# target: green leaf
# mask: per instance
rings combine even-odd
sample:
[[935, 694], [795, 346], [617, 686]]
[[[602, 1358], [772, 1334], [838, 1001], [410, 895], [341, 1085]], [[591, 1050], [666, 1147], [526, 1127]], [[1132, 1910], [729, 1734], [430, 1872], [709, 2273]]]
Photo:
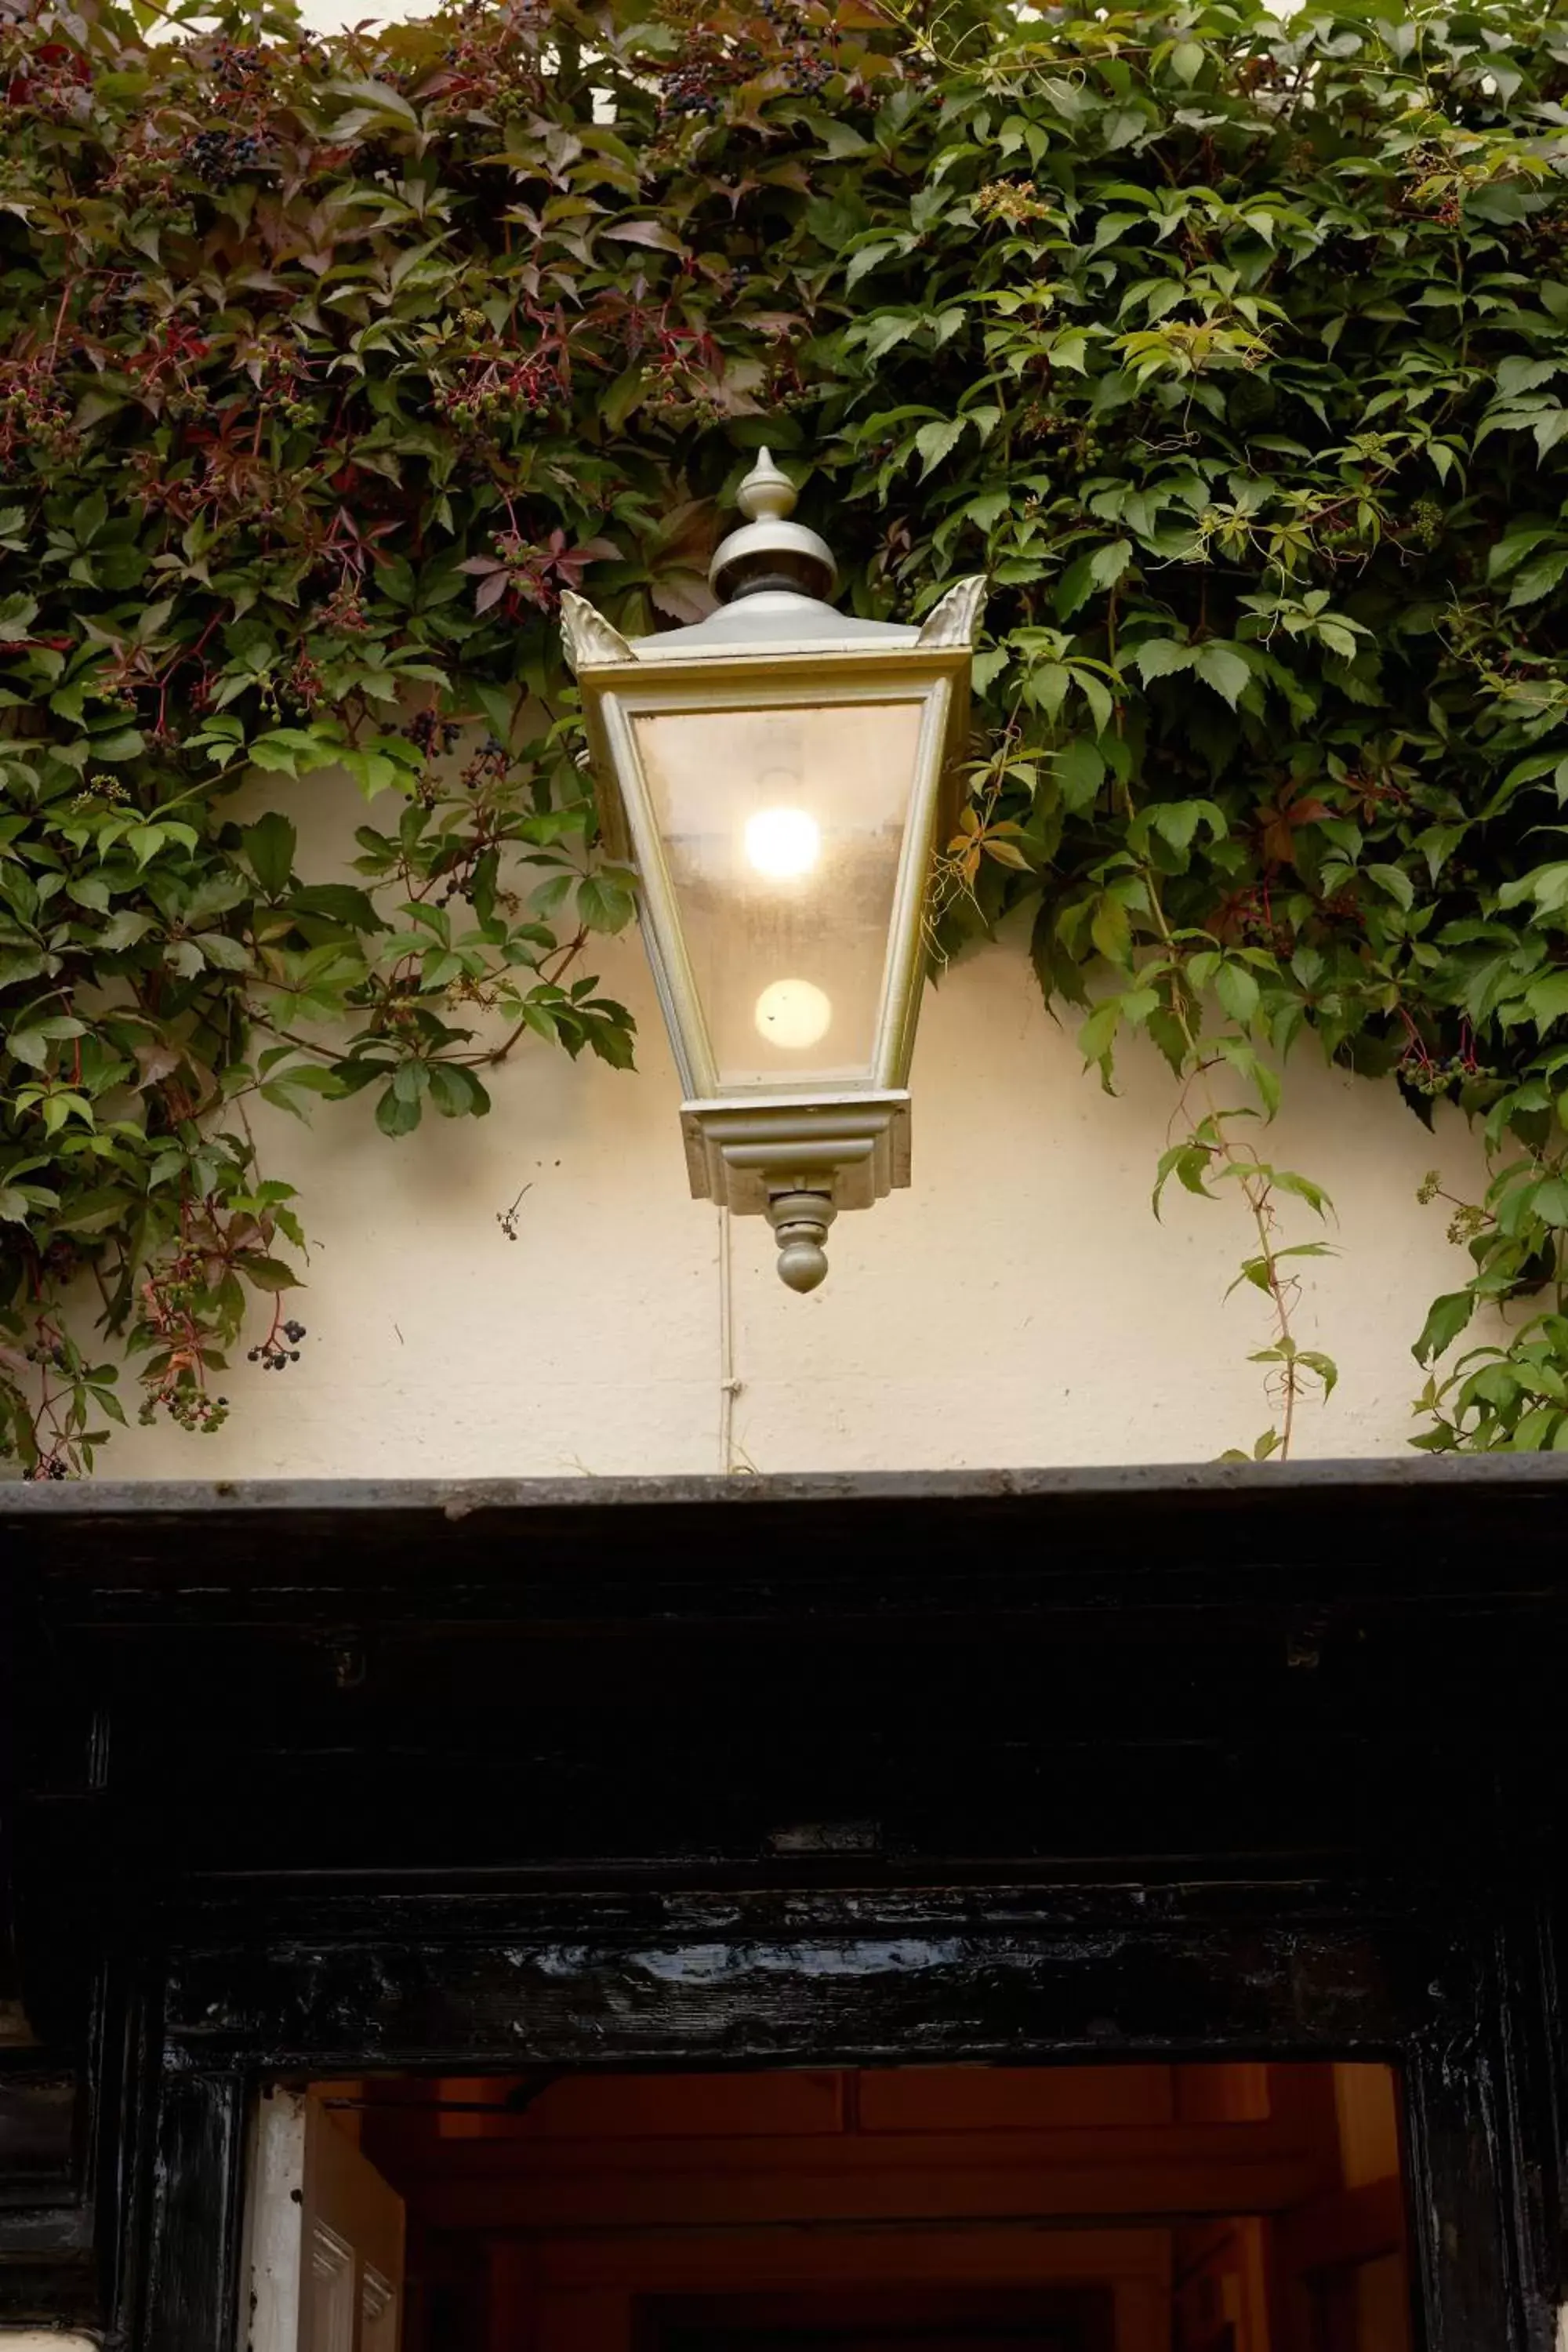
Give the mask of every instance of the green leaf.
[[1130, 963], [1131, 955], [1131, 934], [1127, 908], [1120, 899], [1106, 892], [1096, 902], [1090, 922], [1090, 935], [1097, 950], [1107, 960], [1124, 967]]
[[1110, 1054], [1121, 1015], [1121, 998], [1113, 996], [1101, 1001], [1079, 1030], [1078, 1044], [1086, 1066], [1098, 1063], [1108, 1072]]
[[271, 1293], [279, 1293], [300, 1286], [297, 1276], [284, 1262], [268, 1256], [242, 1254], [236, 1261], [237, 1271], [254, 1287]]
[[1414, 886], [1409, 877], [1402, 868], [1388, 863], [1373, 863], [1365, 869], [1372, 879], [1406, 912], [1414, 904], [1415, 894]]
[[138, 943], [153, 928], [151, 918], [122, 908], [112, 916], [99, 933], [99, 945], [103, 951], [112, 954], [121, 952]]
[[633, 243], [639, 246], [680, 255], [686, 250], [681, 240], [666, 223], [654, 219], [623, 220], [611, 225], [601, 232], [607, 238]]
[[236, 972], [249, 970], [250, 954], [243, 941], [218, 931], [205, 931], [195, 935], [193, 944], [197, 948], [207, 965], [215, 969]]
[[963, 432], [966, 419], [961, 418], [930, 423], [918, 429], [915, 437], [915, 445], [924, 462], [921, 478], [923, 481], [954, 446]]
[[1172, 637], [1159, 637], [1146, 640], [1140, 645], [1132, 657], [1142, 676], [1146, 680], [1191, 669], [1195, 663], [1197, 649]]
[[1231, 647], [1210, 639], [1195, 648], [1193, 663], [1195, 673], [1234, 709], [1250, 679], [1251, 672], [1246, 660]]
[[1538, 602], [1557, 587], [1568, 571], [1568, 545], [1554, 550], [1524, 565], [1518, 572], [1508, 602], [1510, 610]]
[[1161, 1213], [1161, 1198], [1172, 1172], [1188, 1192], [1209, 1201], [1215, 1197], [1209, 1191], [1205, 1181], [1213, 1156], [1209, 1150], [1189, 1139], [1168, 1148], [1160, 1158], [1152, 1204], [1157, 1218]]
[[247, 757], [252, 765], [264, 771], [294, 776], [328, 766], [342, 758], [344, 747], [340, 743], [324, 740], [312, 730], [284, 727], [258, 736], [247, 747]]
[[357, 931], [367, 932], [385, 931], [388, 928], [364, 890], [343, 884], [315, 884], [295, 890], [288, 899], [289, 912], [306, 918], [314, 918]]
[[405, 1099], [399, 1097], [395, 1087], [388, 1087], [377, 1100], [374, 1121], [382, 1132], [394, 1138], [412, 1133], [420, 1124], [422, 1106], [418, 1099]]
[[1562, 1177], [1552, 1177], [1536, 1185], [1531, 1194], [1529, 1203], [1530, 1213], [1554, 1229], [1568, 1226], [1568, 1181]]
[[1232, 1018], [1244, 1026], [1249, 1024], [1256, 1016], [1260, 1000], [1260, 991], [1256, 978], [1244, 965], [1228, 961], [1221, 964], [1215, 976], [1215, 991], [1223, 1007]]
[[1124, 575], [1132, 559], [1132, 546], [1129, 540], [1118, 539], [1097, 550], [1090, 560], [1090, 580], [1096, 589], [1108, 589], [1117, 584]]
[[441, 1115], [448, 1118], [467, 1115], [482, 1116], [490, 1109], [489, 1097], [473, 1072], [462, 1066], [436, 1062], [429, 1066], [429, 1095], [433, 1105]]
[[241, 832], [242, 851], [264, 895], [272, 900], [280, 898], [287, 889], [292, 875], [297, 849], [297, 831], [291, 822], [279, 811], [270, 811]]
[[1437, 1297], [1429, 1310], [1421, 1333], [1412, 1350], [1417, 1363], [1429, 1364], [1444, 1352], [1463, 1331], [1470, 1321], [1476, 1302], [1471, 1291], [1465, 1290]]
[[1557, 862], [1542, 866], [1500, 887], [1496, 894], [1499, 909], [1506, 910], [1521, 904], [1526, 898], [1533, 898], [1542, 913], [1554, 912], [1568, 904], [1568, 862]]
[[1105, 760], [1093, 742], [1078, 737], [1052, 755], [1052, 770], [1064, 805], [1070, 814], [1079, 815], [1092, 807], [1103, 784], [1107, 771]]
[[1150, 810], [1150, 820], [1153, 829], [1173, 848], [1183, 852], [1189, 846], [1195, 835], [1204, 804], [1195, 800], [1157, 803]]
[[629, 888], [604, 876], [591, 876], [580, 884], [575, 898], [579, 919], [589, 929], [614, 934], [625, 929], [637, 914], [636, 899]]
[[1072, 618], [1094, 590], [1094, 558], [1086, 555], [1078, 559], [1065, 571], [1056, 588], [1053, 600], [1057, 614], [1063, 619]]

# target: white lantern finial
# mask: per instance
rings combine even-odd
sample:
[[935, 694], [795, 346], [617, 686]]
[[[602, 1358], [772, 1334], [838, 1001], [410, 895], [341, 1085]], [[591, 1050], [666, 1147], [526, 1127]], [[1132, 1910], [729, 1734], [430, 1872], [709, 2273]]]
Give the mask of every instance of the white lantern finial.
[[822, 601], [832, 595], [837, 570], [830, 549], [819, 534], [791, 520], [798, 494], [764, 446], [739, 487], [735, 499], [745, 522], [719, 544], [710, 570], [710, 583], [721, 602], [738, 601], [763, 592], [782, 590]]
[[776, 466], [767, 446], [761, 447], [754, 464], [740, 484], [735, 502], [748, 521], [787, 519], [794, 511], [798, 497], [787, 476]]

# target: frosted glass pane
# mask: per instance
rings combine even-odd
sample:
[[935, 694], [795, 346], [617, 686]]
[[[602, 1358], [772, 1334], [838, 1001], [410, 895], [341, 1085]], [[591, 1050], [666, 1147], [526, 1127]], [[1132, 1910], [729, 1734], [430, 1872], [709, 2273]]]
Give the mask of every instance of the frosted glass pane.
[[766, 710], [644, 713], [634, 719], [637, 745], [683, 923], [687, 948], [723, 1090], [865, 1081], [871, 1070], [894, 894], [915, 777], [922, 702], [909, 701], [801, 707]]

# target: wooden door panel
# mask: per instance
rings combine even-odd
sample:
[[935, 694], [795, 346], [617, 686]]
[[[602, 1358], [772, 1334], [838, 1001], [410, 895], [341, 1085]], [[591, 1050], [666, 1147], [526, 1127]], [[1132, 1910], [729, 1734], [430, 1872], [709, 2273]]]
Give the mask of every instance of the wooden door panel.
[[246, 2273], [248, 2321], [246, 2352], [398, 2352], [403, 2303], [405, 2221], [403, 2203], [316, 2098], [279, 2090], [260, 2100], [253, 2133], [247, 2219]]

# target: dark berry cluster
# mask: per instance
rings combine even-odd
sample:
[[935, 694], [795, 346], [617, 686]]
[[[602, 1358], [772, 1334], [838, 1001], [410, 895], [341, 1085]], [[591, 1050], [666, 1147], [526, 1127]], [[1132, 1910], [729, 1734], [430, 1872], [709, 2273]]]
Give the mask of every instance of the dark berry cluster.
[[457, 744], [461, 730], [455, 722], [441, 720], [434, 710], [426, 709], [416, 713], [405, 730], [406, 735], [427, 758], [440, 751], [450, 752]]
[[797, 42], [784, 63], [784, 72], [789, 88], [796, 94], [810, 97], [819, 96], [832, 78], [836, 68], [833, 61], [820, 50]]
[[210, 68], [216, 82], [226, 90], [248, 95], [271, 79], [273, 54], [258, 45], [238, 43], [220, 38], [214, 46]]
[[728, 72], [728, 60], [717, 60], [711, 57], [695, 57], [670, 69], [664, 79], [660, 100], [662, 110], [668, 115], [700, 114], [710, 110], [724, 90], [733, 85], [734, 77]]
[[663, 73], [660, 101], [663, 113], [676, 117], [710, 111], [727, 93], [763, 76], [778, 77], [792, 92], [809, 97], [818, 95], [837, 70], [833, 60], [807, 33], [797, 0], [760, 0], [758, 13], [774, 37], [769, 42], [746, 35], [732, 38], [696, 26], [688, 29], [688, 46], [681, 58]]
[[279, 1332], [275, 1332], [247, 1352], [247, 1360], [260, 1363], [264, 1370], [283, 1370], [289, 1363], [300, 1361], [300, 1343], [307, 1335], [307, 1327], [292, 1319], [281, 1325]]
[[493, 734], [486, 736], [479, 749], [467, 760], [458, 779], [460, 786], [470, 793], [487, 790], [498, 790], [506, 783], [510, 767], [510, 757], [504, 744]]
[[182, 161], [208, 186], [220, 190], [230, 184], [241, 173], [255, 166], [262, 159], [261, 142], [255, 135], [226, 130], [211, 129], [195, 134], [186, 145]]

